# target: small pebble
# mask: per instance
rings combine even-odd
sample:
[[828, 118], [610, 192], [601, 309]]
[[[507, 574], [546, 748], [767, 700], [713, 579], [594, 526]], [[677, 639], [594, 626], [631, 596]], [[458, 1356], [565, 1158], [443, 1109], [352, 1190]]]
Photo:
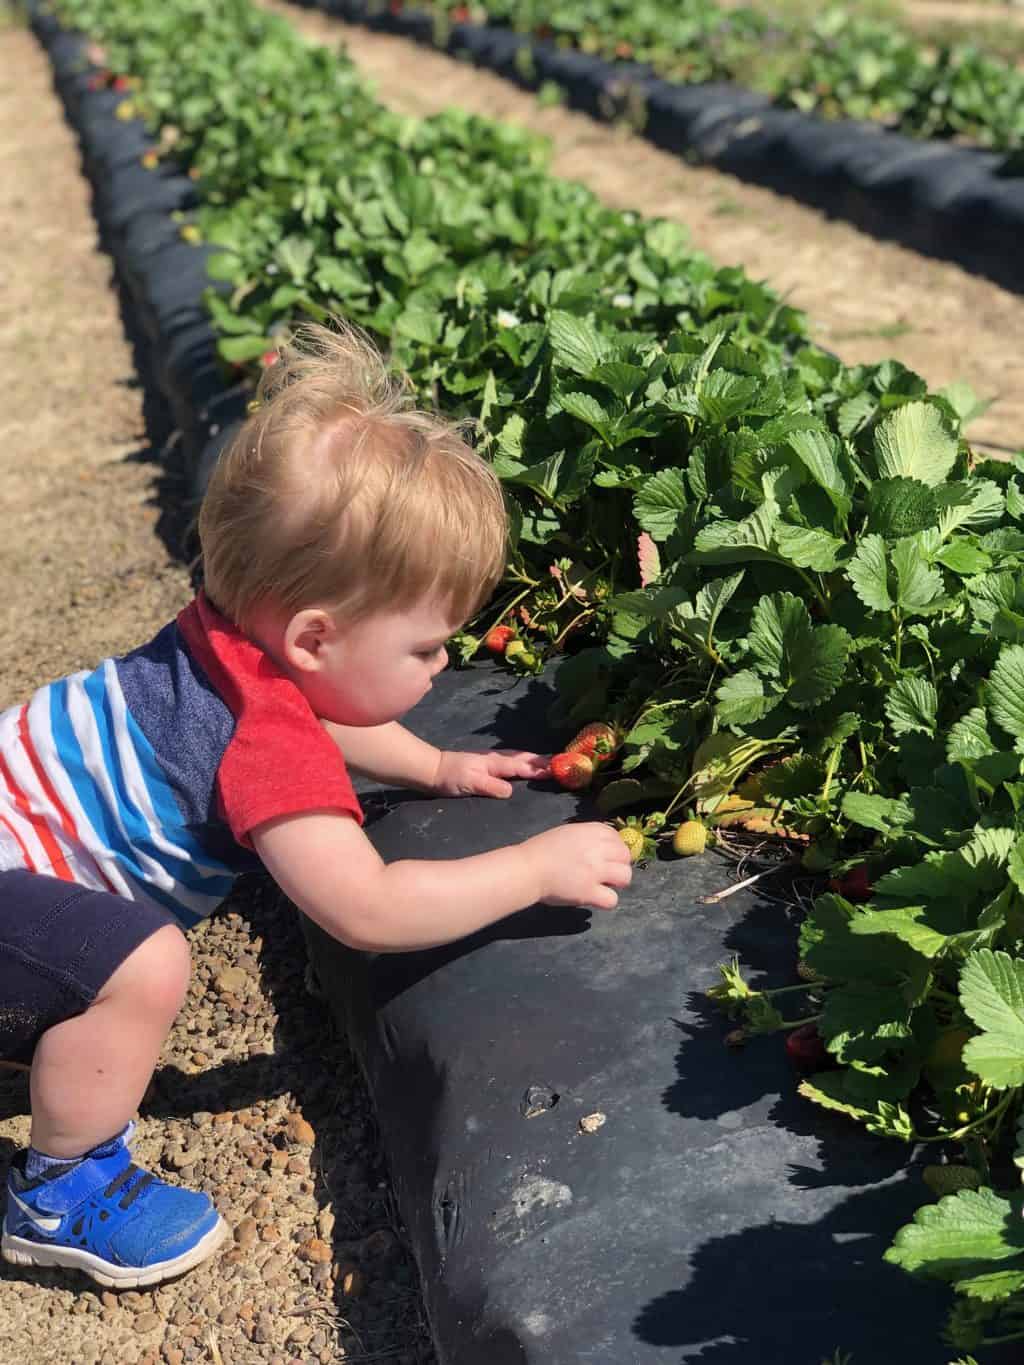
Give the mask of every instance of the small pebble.
[[316, 1136], [312, 1127], [301, 1115], [295, 1114], [290, 1116], [286, 1124], [286, 1133], [289, 1140], [302, 1145], [312, 1146], [315, 1142]]
[[241, 1247], [249, 1247], [256, 1243], [259, 1235], [256, 1220], [251, 1217], [244, 1217], [235, 1228], [234, 1236], [236, 1243]]

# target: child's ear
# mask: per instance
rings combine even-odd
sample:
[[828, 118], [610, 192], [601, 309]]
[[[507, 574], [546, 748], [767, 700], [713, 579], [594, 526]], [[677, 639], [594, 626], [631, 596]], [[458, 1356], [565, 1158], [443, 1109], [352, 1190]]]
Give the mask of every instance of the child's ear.
[[302, 672], [314, 672], [319, 670], [325, 662], [325, 647], [335, 643], [339, 634], [337, 625], [326, 611], [316, 608], [302, 610], [291, 617], [285, 628], [282, 644], [284, 656], [290, 666]]

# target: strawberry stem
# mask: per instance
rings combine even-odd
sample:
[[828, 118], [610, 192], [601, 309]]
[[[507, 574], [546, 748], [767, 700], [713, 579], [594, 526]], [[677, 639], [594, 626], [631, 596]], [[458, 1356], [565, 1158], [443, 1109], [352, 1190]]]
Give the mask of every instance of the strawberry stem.
[[821, 1013], [817, 1013], [798, 1020], [784, 1022], [778, 1031], [792, 1030], [810, 1023], [816, 1023], [823, 1017]]
[[937, 1134], [926, 1136], [914, 1134], [913, 1140], [924, 1142], [935, 1142], [955, 1140], [960, 1140], [964, 1135], [989, 1123], [993, 1120], [1001, 1116], [1015, 1098], [1015, 1091], [1011, 1089], [996, 1106], [969, 1124], [963, 1125], [953, 1130], [943, 1131]]

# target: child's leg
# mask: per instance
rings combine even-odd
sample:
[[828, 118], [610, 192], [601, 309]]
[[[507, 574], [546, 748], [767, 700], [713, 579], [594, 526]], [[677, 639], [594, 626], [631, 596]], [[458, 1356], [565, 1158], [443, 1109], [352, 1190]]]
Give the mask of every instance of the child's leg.
[[136, 1110], [157, 1062], [163, 1042], [184, 999], [190, 973], [190, 952], [182, 932], [170, 924], [156, 930], [121, 963], [85, 1012], [56, 1024], [44, 1032], [36, 1046], [31, 1071], [32, 1147], [53, 1157], [75, 1158], [122, 1131]]
[[157, 1283], [206, 1259], [224, 1239], [228, 1229], [207, 1197], [164, 1182], [135, 1166], [128, 1151], [133, 1115], [188, 984], [188, 945], [169, 915], [156, 907], [23, 872], [0, 872], [0, 1058], [32, 1061], [32, 1148], [16, 1154], [9, 1169], [2, 1241], [3, 1257], [18, 1264], [78, 1268], [103, 1284], [121, 1288]]

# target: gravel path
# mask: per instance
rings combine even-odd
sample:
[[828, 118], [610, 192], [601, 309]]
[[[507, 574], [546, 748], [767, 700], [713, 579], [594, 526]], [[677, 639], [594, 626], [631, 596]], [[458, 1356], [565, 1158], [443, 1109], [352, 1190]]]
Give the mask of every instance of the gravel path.
[[[210, 1191], [234, 1229], [234, 1243], [205, 1266], [153, 1292], [94, 1292], [87, 1279], [0, 1265], [0, 1360], [16, 1365], [97, 1365], [108, 1362], [306, 1365], [342, 1361], [419, 1365], [433, 1361], [413, 1264], [398, 1229], [367, 1096], [347, 1047], [336, 1038], [325, 1007], [304, 990], [305, 955], [297, 916], [264, 877], [241, 881], [229, 903], [192, 936], [194, 981], [143, 1106], [135, 1149], [137, 1159], [174, 1181]], [[0, 11], [0, 344], [6, 392], [0, 419], [0, 574], [0, 708], [23, 698], [35, 685], [131, 647], [151, 635], [190, 598], [182, 552], [187, 515], [163, 409], [140, 385], [107, 258], [100, 250], [76, 146], [50, 82], [48, 62], [33, 38]], [[24, 1074], [0, 1072], [0, 1172], [28, 1134], [28, 1087]]]

